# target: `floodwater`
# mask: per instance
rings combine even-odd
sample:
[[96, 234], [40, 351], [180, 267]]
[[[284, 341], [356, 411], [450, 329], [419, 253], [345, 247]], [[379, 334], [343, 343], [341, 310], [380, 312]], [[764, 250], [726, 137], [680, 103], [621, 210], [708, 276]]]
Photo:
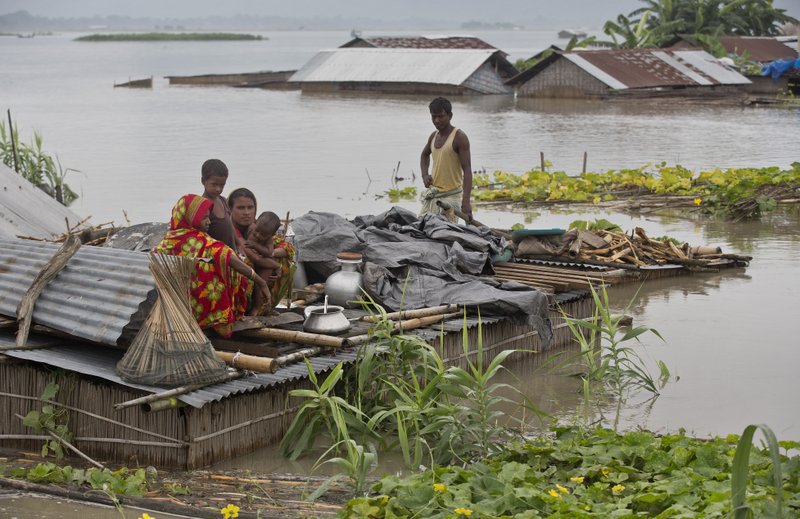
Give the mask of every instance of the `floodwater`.
[[[338, 46], [350, 39], [346, 32], [264, 32], [269, 39], [258, 42], [79, 43], [73, 33], [27, 39], [0, 37], [0, 109], [10, 109], [24, 141], [30, 142], [34, 130], [42, 133], [45, 151], [57, 154], [63, 166], [81, 171], [70, 173], [66, 180], [81, 196], [72, 209], [96, 223], [165, 221], [175, 200], [184, 193], [200, 191], [199, 165], [210, 156], [224, 160], [230, 168], [229, 188], [247, 186], [255, 192], [263, 209], [298, 216], [310, 210], [335, 212], [347, 217], [381, 212], [392, 206], [384, 196], [396, 168], [400, 187], [419, 184], [419, 154], [432, 128], [427, 111], [428, 97], [365, 95], [305, 95], [297, 91], [169, 86], [163, 76], [297, 69], [319, 49]], [[611, 294], [618, 311], [628, 305], [636, 323], [656, 328], [666, 340], [644, 336], [642, 353], [656, 375], [655, 360], [663, 360], [679, 380], [670, 382], [653, 403], [633, 398], [621, 412], [621, 424], [666, 432], [682, 428], [698, 436], [739, 433], [750, 423], [767, 423], [781, 439], [800, 440], [800, 355], [794, 322], [800, 309], [800, 214], [797, 207], [782, 209], [758, 221], [733, 223], [690, 217], [631, 216], [600, 211], [551, 209], [516, 213], [477, 207], [474, 216], [490, 226], [566, 227], [575, 219], [607, 218], [627, 230], [640, 225], [652, 236], [669, 235], [696, 245], [718, 245], [726, 252], [754, 256], [749, 268], [680, 277], [614, 288]], [[663, 161], [692, 168], [788, 166], [799, 159], [800, 110], [572, 101], [534, 101], [501, 96], [454, 99], [454, 124], [464, 129], [471, 139], [473, 169], [502, 170], [518, 173], [538, 165], [541, 151], [556, 169], [577, 174], [587, 151], [589, 171], [628, 168]], [[538, 372], [524, 376], [522, 390], [544, 409], [569, 417], [581, 402], [575, 381]], [[556, 41], [555, 33], [516, 31], [475, 33], [516, 58], [526, 58]], [[307, 471], [308, 465], [287, 464], [270, 449], [220, 465], [254, 470]], [[153, 90], [114, 88], [112, 84], [153, 75], [156, 81]], [[16, 517], [9, 507], [0, 502], [0, 517]], [[398, 204], [416, 211], [419, 203], [405, 200]]]

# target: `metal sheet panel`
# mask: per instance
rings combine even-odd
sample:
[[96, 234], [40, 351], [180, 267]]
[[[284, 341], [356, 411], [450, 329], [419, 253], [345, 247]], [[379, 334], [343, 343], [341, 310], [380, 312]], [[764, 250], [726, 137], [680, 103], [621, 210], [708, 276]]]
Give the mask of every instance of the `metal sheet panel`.
[[654, 51], [653, 55], [659, 58], [691, 79], [696, 83], [700, 85], [712, 85], [715, 83], [701, 74], [680, 62], [678, 58], [673, 56], [666, 52], [662, 51]]
[[80, 217], [6, 166], [0, 162], [0, 179], [2, 187], [0, 191], [0, 237], [9, 238], [20, 236], [50, 239], [64, 234], [67, 230], [67, 220], [72, 228], [82, 221]]
[[730, 36], [721, 36], [720, 42], [729, 54], [735, 54], [741, 56], [747, 53], [748, 59], [759, 62], [768, 62], [780, 59], [793, 58], [798, 57], [798, 52], [796, 46], [794, 49], [777, 38], [769, 37], [752, 37]]
[[[142, 308], [155, 286], [151, 273], [147, 254], [103, 247], [82, 246], [69, 261], [63, 270], [47, 285], [34, 306], [33, 322], [94, 342], [116, 345], [125, 327]], [[48, 262], [59, 248], [59, 244], [20, 240], [0, 239], [0, 315], [16, 318], [16, 308], [38, 273]]]
[[597, 79], [601, 81], [613, 89], [618, 90], [628, 89], [627, 85], [614, 77], [599, 67], [591, 63], [578, 54], [572, 54], [566, 53], [562, 55], [570, 61]]
[[343, 48], [352, 46], [360, 41], [375, 47], [386, 48], [436, 49], [496, 49], [492, 45], [476, 37], [464, 36], [374, 36], [372, 37], [359, 37], [341, 46]]
[[[11, 350], [3, 353], [11, 357], [35, 362], [103, 379], [116, 384], [145, 391], [151, 393], [158, 393], [168, 390], [160, 387], [130, 383], [121, 379], [115, 370], [117, 362], [122, 358], [123, 352], [115, 349], [72, 344], [64, 340], [61, 345], [41, 349], [25, 350]], [[260, 373], [244, 378], [210, 386], [175, 397], [193, 407], [199, 408], [208, 403], [221, 400], [230, 396], [268, 388], [288, 382], [304, 379], [309, 376], [305, 363], [301, 362], [282, 368], [275, 373]], [[355, 351], [341, 351], [334, 355], [319, 356], [308, 359], [315, 373], [323, 373], [333, 368], [340, 362], [347, 364], [354, 362], [357, 355]], [[0, 337], [0, 345], [14, 345], [14, 337], [5, 331]], [[32, 342], [47, 340], [40, 337], [32, 337]]]
[[341, 48], [320, 51], [290, 78], [289, 82], [386, 82], [419, 83], [460, 85], [497, 51], [490, 49], [409, 49], [375, 48]]
[[676, 50], [671, 53], [682, 62], [687, 64], [711, 78], [718, 83], [731, 85], [740, 84], [749, 84], [752, 82], [736, 71], [729, 68], [720, 63], [716, 58], [704, 51], [683, 50]]

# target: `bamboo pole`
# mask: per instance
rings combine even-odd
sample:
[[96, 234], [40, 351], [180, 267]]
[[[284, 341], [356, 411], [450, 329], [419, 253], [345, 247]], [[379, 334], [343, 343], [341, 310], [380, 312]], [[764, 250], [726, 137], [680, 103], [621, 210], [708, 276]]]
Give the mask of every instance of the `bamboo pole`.
[[[449, 318], [461, 315], [460, 311], [455, 313], [444, 314], [418, 318], [395, 323], [391, 333], [397, 333], [408, 330], [425, 327], [440, 322]], [[372, 339], [372, 335], [367, 334], [349, 337], [344, 340], [346, 346], [355, 346], [364, 344], [368, 342]]]
[[[93, 459], [81, 451], [67, 440], [56, 434], [50, 429], [44, 428], [44, 429], [51, 438], [57, 441], [91, 464], [98, 468], [103, 469], [106, 467]], [[21, 420], [24, 420], [24, 417], [16, 413], [15, 414], [16, 417]]]
[[64, 268], [69, 260], [77, 251], [81, 245], [80, 239], [76, 236], [70, 235], [46, 265], [39, 272], [25, 295], [21, 300], [16, 310], [19, 327], [15, 343], [19, 347], [25, 346], [30, 329], [35, 302], [48, 283]]
[[243, 336], [286, 342], [292, 342], [317, 346], [335, 348], [341, 348], [344, 344], [345, 339], [341, 337], [306, 332], [300, 331], [286, 330], [274, 328], [264, 328], [256, 330], [248, 330], [241, 332]]
[[[458, 305], [454, 304], [449, 304], [432, 307], [409, 310], [387, 313], [386, 318], [390, 320], [399, 320], [424, 317], [455, 312], [458, 310]], [[383, 318], [378, 315], [368, 315], [360, 318], [359, 320], [373, 323], [379, 321]]]
[[313, 347], [296, 351], [289, 354], [277, 357], [274, 360], [278, 367], [283, 367], [283, 366], [300, 360], [300, 359], [317, 355], [323, 351], [323, 348], [319, 347]]
[[175, 388], [165, 391], [148, 395], [138, 398], [113, 405], [116, 410], [143, 404], [188, 393], [207, 386], [221, 383], [242, 377], [244, 374], [239, 372], [227, 373], [226, 378], [219, 382], [212, 384], [194, 384]]
[[272, 373], [276, 372], [279, 366], [273, 358], [256, 356], [243, 354], [239, 352], [236, 353], [224, 351], [215, 351], [216, 356], [222, 360], [227, 364], [238, 369], [242, 369], [264, 373], [267, 372]]

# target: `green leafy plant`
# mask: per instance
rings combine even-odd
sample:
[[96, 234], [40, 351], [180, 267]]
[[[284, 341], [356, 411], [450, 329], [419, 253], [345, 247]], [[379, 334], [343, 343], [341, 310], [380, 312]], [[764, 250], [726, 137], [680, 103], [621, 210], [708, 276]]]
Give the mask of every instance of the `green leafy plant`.
[[[539, 517], [560, 518], [591, 517], [730, 517], [743, 507], [732, 499], [731, 485], [739, 458], [733, 453], [753, 439], [732, 435], [726, 438], [697, 439], [686, 436], [684, 432], [659, 435], [646, 431], [616, 432], [610, 429], [560, 426], [551, 428], [551, 433], [507, 445], [496, 455], [467, 464], [443, 466], [404, 476], [392, 475], [382, 478], [373, 488], [373, 494], [350, 500], [340, 515], [344, 517], [447, 518], [470, 515], [474, 517]], [[748, 467], [755, 476], [748, 482], [751, 497], [746, 506], [754, 517], [797, 516], [800, 506], [800, 456], [774, 455], [771, 450], [751, 448]], [[776, 485], [773, 468], [777, 463], [787, 471], [786, 477]]]
[[621, 227], [605, 219], [596, 219], [592, 221], [584, 220], [575, 220], [569, 224], [569, 229], [585, 230], [592, 231], [622, 231]]
[[11, 470], [11, 476], [17, 479], [23, 479], [34, 483], [55, 484], [70, 484], [80, 486], [87, 486], [96, 490], [106, 490], [116, 495], [143, 496], [147, 490], [146, 469], [131, 470], [125, 467], [115, 471], [95, 468], [79, 469], [68, 466], [62, 467], [52, 463], [47, 463], [40, 463], [31, 469], [15, 468]]
[[[48, 403], [55, 397], [59, 390], [59, 384], [52, 382], [46, 385], [40, 398], [45, 403], [40, 410], [31, 410], [23, 419], [23, 424], [34, 429], [38, 434], [43, 431], [51, 433], [68, 442], [72, 441], [72, 434], [68, 427], [68, 414], [65, 409]], [[64, 450], [61, 442], [56, 439], [45, 440], [41, 452], [43, 458], [52, 452], [58, 460], [64, 458]]]
[[401, 200], [414, 200], [417, 195], [417, 188], [412, 186], [402, 188], [392, 188], [388, 189], [385, 193], [389, 199], [390, 202], [395, 203]]
[[80, 172], [71, 168], [63, 168], [57, 156], [53, 157], [42, 150], [42, 135], [34, 131], [34, 139], [30, 145], [20, 142], [17, 127], [14, 125], [7, 129], [2, 121], [0, 121], [0, 159], [6, 166], [17, 169], [24, 178], [50, 195], [64, 205], [68, 206], [79, 197], [64, 180], [69, 172]]

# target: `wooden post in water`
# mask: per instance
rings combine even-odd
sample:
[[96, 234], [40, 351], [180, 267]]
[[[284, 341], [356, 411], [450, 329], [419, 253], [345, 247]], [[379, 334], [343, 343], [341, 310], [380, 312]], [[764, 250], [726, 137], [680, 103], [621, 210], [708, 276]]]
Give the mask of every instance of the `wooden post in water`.
[[582, 173], [585, 174], [587, 169], [587, 159], [588, 155], [586, 151], [584, 151], [583, 156], [583, 162]]
[[545, 163], [544, 152], [542, 151], [540, 151], [540, 155], [541, 171], [544, 172], [545, 170]]
[[7, 112], [9, 124], [9, 133], [11, 141], [12, 147], [12, 153], [15, 171], [19, 174], [19, 168], [17, 154], [17, 147], [15, 141], [14, 133], [13, 128], [12, 117], [11, 119], [10, 109], [7, 109]]

